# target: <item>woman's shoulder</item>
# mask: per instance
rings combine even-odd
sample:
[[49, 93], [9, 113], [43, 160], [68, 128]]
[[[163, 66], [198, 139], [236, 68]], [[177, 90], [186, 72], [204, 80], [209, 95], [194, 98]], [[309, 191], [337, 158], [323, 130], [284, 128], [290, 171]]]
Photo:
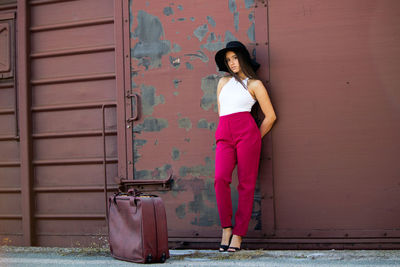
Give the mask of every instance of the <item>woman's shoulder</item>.
[[226, 76], [222, 76], [219, 80], [219, 82], [225, 82], [230, 80], [233, 76], [229, 75], [224, 75]]
[[262, 84], [262, 81], [258, 79], [248, 79], [248, 86], [253, 86], [251, 85], [256, 86]]
[[249, 89], [250, 88], [256, 88], [261, 86], [264, 87], [264, 86], [261, 80], [257, 79], [249, 79], [247, 83]]
[[233, 76], [228, 75], [226, 76], [224, 76], [219, 79], [218, 83], [218, 87], [220, 87], [220, 88], [224, 86], [232, 77]]

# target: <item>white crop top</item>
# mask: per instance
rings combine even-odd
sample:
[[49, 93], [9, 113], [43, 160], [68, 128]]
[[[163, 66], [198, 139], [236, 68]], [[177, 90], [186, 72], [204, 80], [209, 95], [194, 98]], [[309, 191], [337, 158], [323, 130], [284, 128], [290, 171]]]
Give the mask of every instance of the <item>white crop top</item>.
[[[240, 112], [250, 112], [252, 107], [256, 101], [252, 96], [248, 90], [239, 82], [233, 77], [222, 87], [219, 97], [220, 111], [219, 116], [222, 116]], [[243, 81], [247, 88], [248, 78]]]

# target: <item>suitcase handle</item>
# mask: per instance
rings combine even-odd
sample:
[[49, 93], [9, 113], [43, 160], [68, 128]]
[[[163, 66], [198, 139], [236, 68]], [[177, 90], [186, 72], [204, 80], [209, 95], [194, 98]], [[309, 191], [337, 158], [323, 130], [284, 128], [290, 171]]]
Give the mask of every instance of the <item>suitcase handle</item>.
[[[111, 207], [111, 202], [113, 202], [116, 207], [118, 207], [117, 198], [119, 196], [123, 196], [127, 194], [122, 194], [119, 192], [115, 194], [113, 195], [115, 196], [109, 198], [109, 204]], [[129, 198], [129, 202], [130, 206], [135, 207], [135, 209], [134, 213], [136, 214], [137, 210], [137, 196], [133, 196], [132, 198]], [[126, 198], [125, 200], [127, 200]]]

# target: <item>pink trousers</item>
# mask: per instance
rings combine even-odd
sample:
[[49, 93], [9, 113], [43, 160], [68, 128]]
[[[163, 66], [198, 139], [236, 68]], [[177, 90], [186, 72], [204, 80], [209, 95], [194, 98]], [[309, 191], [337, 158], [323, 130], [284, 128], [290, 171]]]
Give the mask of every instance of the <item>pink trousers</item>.
[[238, 202], [238, 208], [235, 217], [235, 224], [233, 230], [233, 234], [241, 236], [245, 236], [247, 232], [249, 222], [251, 218], [254, 198], [254, 193], [258, 171], [261, 147], [261, 137], [260, 132], [253, 118], [249, 112], [240, 112], [220, 117], [218, 126], [215, 134], [216, 142], [215, 177], [214, 186], [219, 214], [222, 228], [232, 226], [232, 205], [230, 185], [232, 180], [232, 173], [237, 163], [238, 181], [238, 185], [237, 190], [239, 195]]

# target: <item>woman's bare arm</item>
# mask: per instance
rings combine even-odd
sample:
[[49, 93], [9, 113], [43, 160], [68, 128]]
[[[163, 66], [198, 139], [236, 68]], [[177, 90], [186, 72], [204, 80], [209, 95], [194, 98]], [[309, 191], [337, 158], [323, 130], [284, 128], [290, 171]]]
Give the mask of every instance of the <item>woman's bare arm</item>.
[[254, 96], [259, 103], [262, 111], [264, 113], [265, 117], [261, 124], [260, 128], [260, 132], [262, 138], [263, 137], [269, 132], [273, 125], [276, 119], [276, 115], [269, 97], [266, 89], [263, 84], [260, 80], [253, 80], [249, 85], [249, 89], [252, 93], [253, 91]]
[[217, 88], [217, 98], [218, 110], [218, 114], [220, 114], [220, 108], [219, 99], [219, 95], [221, 91], [221, 90], [226, 83], [228, 82], [230, 77], [224, 76], [226, 77], [221, 77], [218, 83]]

